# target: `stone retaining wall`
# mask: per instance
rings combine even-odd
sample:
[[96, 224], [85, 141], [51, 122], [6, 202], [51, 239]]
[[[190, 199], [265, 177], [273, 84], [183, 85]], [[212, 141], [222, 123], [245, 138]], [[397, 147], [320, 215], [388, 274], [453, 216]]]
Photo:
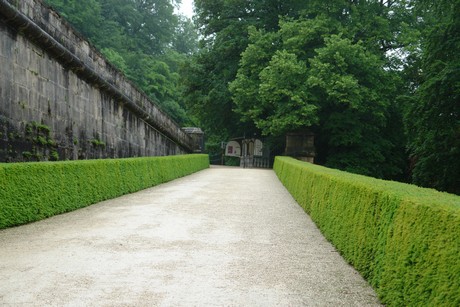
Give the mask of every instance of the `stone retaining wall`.
[[93, 47], [54, 11], [48, 7], [40, 0], [0, 0], [0, 162], [47, 160], [111, 158], [170, 155], [181, 154], [193, 151], [193, 139], [131, 83], [117, 70]]

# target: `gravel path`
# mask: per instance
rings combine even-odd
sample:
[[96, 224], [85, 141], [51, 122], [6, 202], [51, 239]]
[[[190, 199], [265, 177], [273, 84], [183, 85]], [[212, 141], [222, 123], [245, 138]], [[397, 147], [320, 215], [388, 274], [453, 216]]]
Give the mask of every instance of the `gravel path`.
[[280, 183], [272, 170], [213, 167], [190, 176], [143, 191], [104, 202], [73, 212], [28, 225], [0, 231], [0, 306], [379, 306], [374, 292], [356, 271], [343, 260]]

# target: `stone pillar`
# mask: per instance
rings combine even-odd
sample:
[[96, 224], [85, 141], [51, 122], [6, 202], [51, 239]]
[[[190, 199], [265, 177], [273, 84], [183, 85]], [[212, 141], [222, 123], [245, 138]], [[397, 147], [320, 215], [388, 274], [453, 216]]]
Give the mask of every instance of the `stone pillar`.
[[183, 127], [182, 130], [188, 135], [192, 138], [193, 148], [193, 152], [196, 153], [202, 153], [204, 150], [204, 133], [200, 128], [194, 127]]
[[286, 133], [286, 142], [285, 155], [290, 156], [303, 161], [307, 162], [314, 163], [315, 152], [314, 141], [314, 135], [308, 128], [303, 130], [299, 130], [292, 132]]

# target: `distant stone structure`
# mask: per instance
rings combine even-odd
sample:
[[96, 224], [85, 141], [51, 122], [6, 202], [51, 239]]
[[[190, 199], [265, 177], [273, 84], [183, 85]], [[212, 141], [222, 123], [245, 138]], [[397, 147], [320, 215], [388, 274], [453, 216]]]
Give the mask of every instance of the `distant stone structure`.
[[204, 133], [201, 128], [195, 127], [185, 127], [181, 129], [192, 138], [192, 142], [194, 147], [192, 149], [194, 153], [200, 153], [204, 151], [205, 142], [204, 137]]
[[184, 154], [198, 151], [202, 145], [196, 132], [189, 134], [187, 129], [182, 129], [129, 81], [63, 19], [40, 0], [0, 0], [0, 162], [48, 160], [114, 158]]
[[307, 162], [314, 163], [315, 153], [314, 138], [314, 134], [310, 130], [306, 129], [292, 132], [286, 134], [286, 140], [285, 155], [290, 156], [303, 161]]

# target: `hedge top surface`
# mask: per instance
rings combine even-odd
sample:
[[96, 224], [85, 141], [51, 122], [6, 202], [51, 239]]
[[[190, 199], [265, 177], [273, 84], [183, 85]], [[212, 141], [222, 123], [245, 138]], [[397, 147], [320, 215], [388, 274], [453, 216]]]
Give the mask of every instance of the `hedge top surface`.
[[410, 202], [421, 205], [436, 206], [445, 206], [458, 209], [459, 210], [454, 210], [460, 215], [460, 196], [439, 191], [432, 189], [419, 187], [415, 185], [392, 181], [384, 180], [346, 172], [300, 161], [290, 157], [275, 157], [283, 162], [295, 165], [301, 169], [308, 169], [309, 173], [330, 177], [329, 179], [333, 181], [335, 180], [348, 183], [355, 186], [371, 187], [376, 192], [385, 192]]
[[93, 163], [99, 163], [102, 161], [105, 163], [115, 162], [113, 163], [126, 162], [131, 162], [151, 160], [164, 159], [175, 159], [173, 160], [182, 159], [198, 159], [209, 155], [203, 154], [190, 154], [186, 155], [181, 155], [161, 156], [139, 157], [120, 158], [114, 159], [109, 158], [107, 159], [99, 159], [77, 160], [55, 161], [38, 161], [26, 162], [4, 163], [0, 162], [0, 166], [5, 168], [12, 167], [18, 167], [30, 165], [49, 165], [70, 164]]
[[0, 229], [32, 222], [58, 214], [78, 209], [101, 201], [137, 191], [190, 174], [203, 169], [209, 167], [209, 156], [195, 154], [158, 157], [148, 157], [117, 159], [80, 160], [73, 161], [17, 163], [5, 164], [0, 164]]

